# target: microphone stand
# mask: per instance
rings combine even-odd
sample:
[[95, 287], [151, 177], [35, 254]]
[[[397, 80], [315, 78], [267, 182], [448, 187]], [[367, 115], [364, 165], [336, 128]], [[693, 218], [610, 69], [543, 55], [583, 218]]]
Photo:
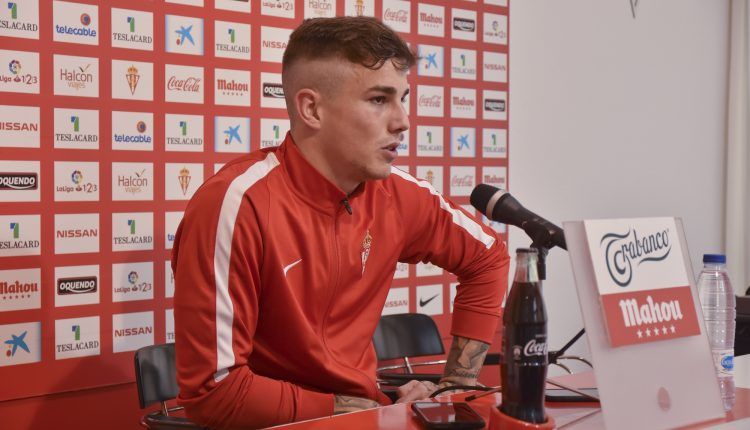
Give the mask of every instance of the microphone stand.
[[[537, 234], [530, 247], [537, 250], [538, 256], [538, 260], [537, 267], [540, 281], [546, 280], [546, 258], [549, 251], [549, 245], [551, 242], [551, 236], [548, 231], [544, 230], [546, 234]], [[585, 333], [585, 328], [583, 328], [561, 348], [555, 351], [548, 351], [548, 364], [555, 364], [570, 372], [567, 366], [558, 363], [558, 359], [562, 357], [565, 352]], [[576, 357], [590, 366], [593, 367], [589, 361]]]

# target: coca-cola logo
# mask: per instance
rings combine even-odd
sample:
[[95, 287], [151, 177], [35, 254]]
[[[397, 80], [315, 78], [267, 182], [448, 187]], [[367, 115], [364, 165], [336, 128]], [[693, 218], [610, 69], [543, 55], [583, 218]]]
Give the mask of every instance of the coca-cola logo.
[[408, 13], [405, 9], [394, 10], [387, 8], [384, 14], [384, 19], [388, 21], [394, 21], [403, 23], [407, 23], [408, 19]]
[[438, 95], [434, 95], [430, 96], [420, 95], [418, 102], [419, 106], [428, 107], [434, 107], [439, 108], [442, 104], [442, 97]]
[[607, 269], [612, 280], [620, 287], [625, 287], [630, 284], [633, 274], [633, 262], [637, 266], [647, 262], [655, 262], [664, 260], [669, 256], [671, 249], [668, 228], [645, 236], [640, 235], [635, 229], [631, 229], [626, 233], [608, 233], [602, 236], [599, 244], [605, 248], [605, 257]]
[[464, 176], [453, 176], [451, 180], [451, 185], [457, 187], [472, 187], [474, 183], [474, 177], [471, 175], [466, 175]]
[[185, 79], [179, 79], [173, 76], [168, 79], [167, 89], [172, 91], [195, 92], [200, 92], [200, 87], [202, 79], [194, 77], [189, 77]]
[[528, 357], [535, 356], [547, 356], [547, 341], [541, 342], [537, 342], [536, 339], [532, 339], [528, 342], [527, 342], [523, 349], [523, 354]]

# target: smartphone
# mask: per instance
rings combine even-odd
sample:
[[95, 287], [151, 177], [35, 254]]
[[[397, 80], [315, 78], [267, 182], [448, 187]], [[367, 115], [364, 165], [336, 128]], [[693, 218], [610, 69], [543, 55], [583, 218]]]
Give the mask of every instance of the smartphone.
[[[582, 395], [566, 389], [545, 389], [545, 401], [550, 402], [598, 402], [598, 400]], [[583, 392], [598, 399], [599, 395], [597, 388], [582, 388], [576, 390]]]
[[427, 429], [467, 429], [480, 429], [484, 427], [485, 423], [481, 416], [472, 409], [467, 402], [448, 402], [444, 403], [424, 402], [417, 402], [412, 404], [412, 409]]

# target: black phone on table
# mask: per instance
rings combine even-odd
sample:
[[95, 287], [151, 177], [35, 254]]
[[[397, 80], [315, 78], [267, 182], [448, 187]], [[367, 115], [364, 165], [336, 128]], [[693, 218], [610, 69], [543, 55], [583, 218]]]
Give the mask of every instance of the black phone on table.
[[[598, 402], [598, 400], [579, 394], [569, 390], [560, 388], [552, 389], [545, 389], [545, 401], [550, 402]], [[577, 390], [585, 393], [599, 399], [599, 394], [597, 388], [577, 388]]]
[[469, 404], [464, 402], [448, 402], [444, 403], [428, 402], [416, 402], [412, 404], [412, 409], [423, 424], [425, 428], [438, 430], [443, 429], [464, 429], [468, 430], [475, 429], [480, 429], [485, 426], [485, 422], [479, 414], [473, 410]]

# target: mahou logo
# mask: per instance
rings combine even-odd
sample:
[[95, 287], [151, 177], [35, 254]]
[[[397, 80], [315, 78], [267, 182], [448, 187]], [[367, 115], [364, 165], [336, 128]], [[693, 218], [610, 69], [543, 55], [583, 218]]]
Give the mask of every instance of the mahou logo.
[[670, 241], [669, 229], [643, 234], [634, 229], [631, 229], [625, 233], [618, 233], [614, 232], [603, 235], [599, 244], [605, 249], [605, 261], [610, 276], [614, 283], [621, 287], [626, 287], [632, 282], [634, 269], [645, 263], [662, 261], [668, 257], [672, 248]]

